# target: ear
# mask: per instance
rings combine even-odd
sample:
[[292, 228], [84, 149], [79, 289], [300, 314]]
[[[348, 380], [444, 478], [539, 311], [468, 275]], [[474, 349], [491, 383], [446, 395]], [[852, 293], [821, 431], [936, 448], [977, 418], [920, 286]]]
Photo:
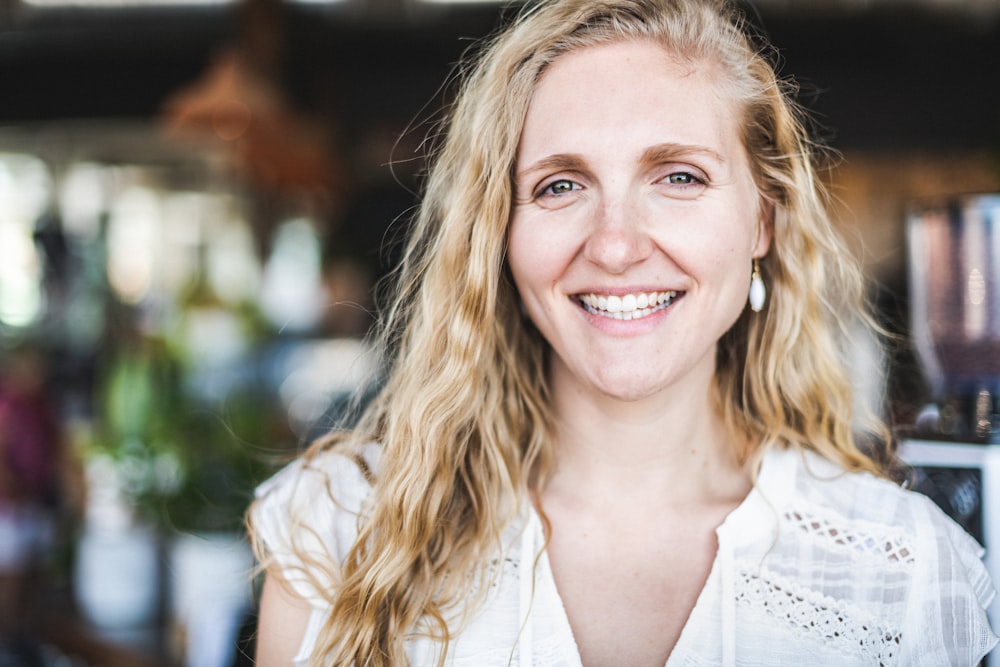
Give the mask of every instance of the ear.
[[762, 199], [759, 212], [752, 255], [754, 259], [759, 259], [765, 256], [769, 251], [773, 235], [774, 225], [774, 206], [770, 203]]

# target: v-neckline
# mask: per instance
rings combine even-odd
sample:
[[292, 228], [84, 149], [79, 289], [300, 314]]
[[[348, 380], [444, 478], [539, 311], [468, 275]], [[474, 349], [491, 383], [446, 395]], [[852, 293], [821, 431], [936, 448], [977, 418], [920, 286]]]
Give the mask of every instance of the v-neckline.
[[[573, 647], [574, 651], [570, 663], [571, 667], [583, 667], [582, 659], [578, 644], [568, 617], [564, 602], [555, 580], [547, 550], [542, 551], [537, 561], [536, 586], [537, 591], [551, 590], [558, 616], [556, 620], [559, 630], [567, 640], [565, 644]], [[708, 575], [684, 624], [680, 633], [663, 667], [671, 667], [671, 660], [675, 655], [679, 655], [678, 648], [683, 648], [688, 643], [691, 632], [688, 628], [697, 626], [698, 617], [705, 615], [708, 592], [718, 588], [719, 550], [718, 546]], [[540, 544], [544, 541], [540, 519], [533, 507], [531, 523], [528, 529], [534, 533], [533, 543]], [[522, 554], [522, 559], [527, 555], [529, 560], [524, 571], [530, 573], [532, 569], [530, 561], [534, 559], [534, 554]], [[743, 505], [744, 500], [727, 515], [727, 519]], [[725, 519], [716, 530], [719, 531], [725, 523]]]
[[[688, 648], [694, 630], [711, 608], [709, 595], [722, 595], [722, 560], [731, 561], [732, 554], [729, 558], [722, 558], [724, 550], [732, 551], [737, 542], [741, 542], [754, 537], [743, 533], [739, 528], [755, 522], [747, 521], [745, 514], [759, 512], [762, 507], [773, 507], [774, 498], [771, 492], [764, 493], [761, 488], [767, 488], [766, 479], [789, 453], [771, 449], [761, 460], [756, 481], [745, 498], [730, 511], [716, 528], [717, 546], [708, 575], [666, 660], [664, 667], [673, 667], [679, 656], [690, 652]], [[530, 539], [522, 543], [521, 566], [522, 576], [534, 574], [534, 594], [542, 592], [548, 587], [555, 602], [556, 624], [566, 640], [565, 645], [573, 647], [574, 654], [568, 657], [568, 667], [583, 667], [581, 654], [561, 595], [556, 584], [547, 549], [538, 550], [538, 545], [544, 544], [544, 536], [541, 519], [536, 508], [529, 503], [529, 520], [525, 530], [530, 533]], [[534, 605], [525, 607], [522, 599], [522, 616]], [[522, 665], [531, 665], [529, 655], [527, 663], [522, 656]], [[523, 649], [530, 650], [530, 646], [521, 645]], [[733, 601], [722, 600], [722, 605]]]

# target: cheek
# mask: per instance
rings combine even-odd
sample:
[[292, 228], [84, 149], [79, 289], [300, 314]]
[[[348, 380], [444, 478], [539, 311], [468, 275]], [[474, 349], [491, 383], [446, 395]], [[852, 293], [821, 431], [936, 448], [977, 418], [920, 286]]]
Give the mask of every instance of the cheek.
[[519, 228], [512, 224], [508, 236], [507, 261], [517, 290], [523, 293], [525, 286], [525, 269], [532, 263], [532, 248], [527, 244], [523, 234], [519, 233]]
[[[744, 283], [748, 286], [752, 267], [752, 254], [749, 244], [731, 245], [727, 243], [725, 247], [717, 247], [714, 259], [714, 270], [719, 281], [738, 289]], [[737, 239], [742, 242], [744, 238]]]
[[558, 243], [554, 242], [553, 235], [534, 231], [529, 225], [513, 222], [508, 237], [508, 261], [515, 284], [524, 299], [528, 293], [537, 290], [555, 281], [558, 277], [563, 263]]
[[751, 258], [749, 240], [744, 244], [744, 235], [730, 227], [703, 223], [687, 228], [672, 227], [656, 234], [655, 243], [660, 253], [669, 258], [670, 262], [682, 273], [698, 282], [707, 281], [716, 282], [727, 277], [741, 272], [745, 263], [747, 276], [749, 277]]

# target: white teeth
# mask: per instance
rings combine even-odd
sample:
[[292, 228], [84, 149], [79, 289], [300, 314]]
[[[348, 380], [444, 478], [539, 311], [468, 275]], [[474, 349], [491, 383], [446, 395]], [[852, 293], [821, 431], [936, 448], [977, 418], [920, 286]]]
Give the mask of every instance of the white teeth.
[[579, 300], [589, 313], [626, 321], [643, 318], [656, 312], [668, 306], [678, 294], [674, 291], [664, 291], [622, 295], [624, 296], [587, 294], [579, 296]]

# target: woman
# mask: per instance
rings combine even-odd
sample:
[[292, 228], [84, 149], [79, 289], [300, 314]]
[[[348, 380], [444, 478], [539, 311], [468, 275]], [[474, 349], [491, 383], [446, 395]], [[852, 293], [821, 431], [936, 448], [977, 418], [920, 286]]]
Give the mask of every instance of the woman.
[[994, 593], [977, 544], [924, 498], [901, 490], [884, 478], [884, 431], [855, 411], [847, 362], [846, 331], [861, 315], [862, 277], [830, 225], [813, 171], [813, 150], [786, 88], [732, 9], [711, 0], [559, 0], [532, 6], [483, 50], [452, 110], [445, 142], [435, 159], [386, 328], [385, 348], [392, 351], [385, 388], [354, 431], [330, 438], [263, 486], [250, 516], [267, 570], [258, 637], [258, 665], [717, 665], [721, 664], [972, 665], [996, 644], [984, 612]]

